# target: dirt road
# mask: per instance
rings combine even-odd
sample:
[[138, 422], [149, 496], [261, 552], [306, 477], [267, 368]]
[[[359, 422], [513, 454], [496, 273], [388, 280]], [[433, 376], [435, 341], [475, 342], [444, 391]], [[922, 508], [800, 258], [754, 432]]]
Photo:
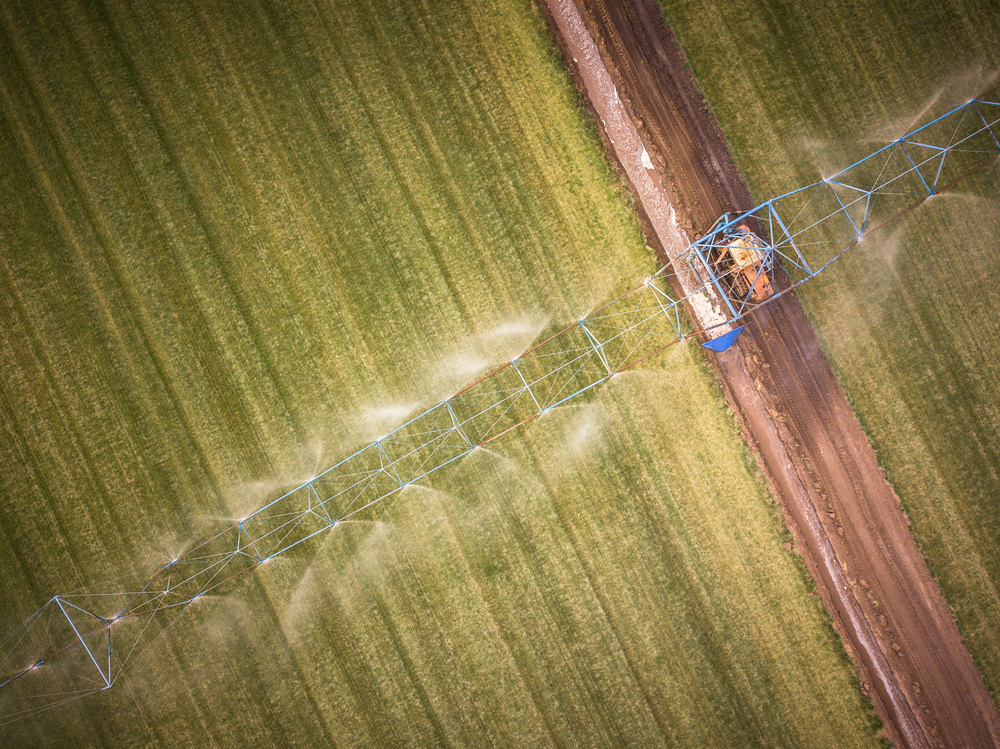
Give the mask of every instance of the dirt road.
[[[892, 488], [885, 482], [873, 451], [841, 389], [797, 300], [787, 295], [757, 314], [737, 346], [716, 359], [731, 405], [741, 417], [745, 437], [757, 453], [828, 611], [859, 669], [862, 688], [870, 695], [892, 741], [904, 747], [1000, 747], [1000, 718], [918, 549]], [[753, 207], [750, 195], [731, 159], [717, 125], [702, 105], [702, 98], [654, 0], [576, 0], [602, 60], [580, 59], [567, 40], [557, 36], [568, 66], [584, 94], [597, 77], [584, 67], [603, 64], [613, 81], [614, 97], [631, 119], [654, 166], [653, 182], [667, 193], [678, 224], [693, 237], [706, 231], [721, 213]], [[564, 0], [545, 0], [556, 27], [576, 11]], [[608, 148], [623, 162], [634, 157], [619, 136], [607, 136]], [[641, 174], [623, 164], [641, 202], [648, 189]], [[654, 242], [659, 228], [653, 215], [643, 215], [647, 230]]]

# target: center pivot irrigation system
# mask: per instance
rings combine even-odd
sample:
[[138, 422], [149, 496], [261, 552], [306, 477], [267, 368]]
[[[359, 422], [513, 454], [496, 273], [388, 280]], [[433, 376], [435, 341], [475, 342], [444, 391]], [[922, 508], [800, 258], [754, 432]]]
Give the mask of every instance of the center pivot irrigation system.
[[[741, 321], [754, 309], [775, 299], [816, 275], [870, 233], [1000, 156], [1000, 102], [995, 88], [897, 140], [835, 175], [771, 200], [735, 218], [723, 217], [679, 258], [642, 283], [297, 488], [262, 507], [176, 559], [116, 580], [53, 597], [3, 640], [0, 655], [0, 726], [112, 686], [173, 618], [208, 592], [300, 545], [519, 426], [580, 395], [672, 345], [698, 335], [709, 340], [704, 345], [721, 352], [739, 335]], [[712, 304], [723, 322], [704, 330], [694, 327], [681, 307]], [[694, 273], [699, 288], [685, 297], [672, 292], [671, 276]], [[724, 264], [718, 259], [736, 245], [753, 249], [753, 262]]]

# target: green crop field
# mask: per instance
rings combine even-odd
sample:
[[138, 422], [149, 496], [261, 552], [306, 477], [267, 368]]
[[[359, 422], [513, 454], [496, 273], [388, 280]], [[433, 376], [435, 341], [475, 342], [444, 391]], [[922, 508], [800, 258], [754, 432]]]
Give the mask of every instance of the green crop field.
[[[577, 318], [623, 283], [648, 275], [654, 262], [534, 5], [528, 2], [84, 2], [0, 1], [0, 336], [0, 621], [8, 631], [50, 596], [163, 562], [472, 380], [487, 364], [511, 358], [547, 327]], [[643, 370], [621, 376], [582, 405], [560, 408], [300, 551], [281, 558], [194, 603], [112, 690], [0, 728], [3, 746], [791, 746], [874, 746], [876, 727], [854, 672], [787, 540], [780, 518], [697, 349], [679, 346]]]
[[[1000, 693], [1000, 438], [1000, 370], [995, 360], [1000, 341], [1000, 292], [996, 264], [1000, 219], [1000, 165], [993, 164], [871, 237], [801, 292], [829, 355], [911, 519], [913, 530], [992, 692]], [[1000, 83], [1000, 12], [994, 2], [970, 0], [934, 3], [804, 2], [735, 3], [724, 9], [712, 3], [664, 0], [663, 5], [680, 37], [699, 80], [756, 195], [765, 200], [843, 168], [911, 129]]]

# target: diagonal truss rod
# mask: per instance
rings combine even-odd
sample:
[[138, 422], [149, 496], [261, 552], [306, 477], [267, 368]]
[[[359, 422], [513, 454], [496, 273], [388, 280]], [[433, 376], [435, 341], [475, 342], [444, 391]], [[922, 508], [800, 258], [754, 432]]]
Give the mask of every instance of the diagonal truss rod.
[[[305, 483], [261, 507], [174, 560], [119, 580], [54, 597], [0, 643], [0, 724], [31, 715], [70, 699], [111, 687], [172, 618], [221, 585], [313, 539], [516, 428], [585, 393], [674, 344], [730, 325], [821, 272], [863, 237], [1000, 156], [1000, 106], [994, 90], [939, 117], [830, 177], [773, 199], [732, 219], [725, 214], [706, 236], [693, 243], [674, 266], [667, 265], [635, 287], [563, 329]], [[727, 297], [727, 275], [716, 273], [711, 260], [740, 226], [748, 226], [765, 241], [768, 256], [757, 272], [768, 273], [779, 292], [764, 302]], [[695, 301], [719, 308], [726, 322], [705, 330], [695, 328], [680, 308]], [[693, 268], [701, 286], [684, 297], [674, 293], [671, 279]], [[55, 690], [43, 676], [51, 666], [69, 674], [71, 661], [80, 680]]]

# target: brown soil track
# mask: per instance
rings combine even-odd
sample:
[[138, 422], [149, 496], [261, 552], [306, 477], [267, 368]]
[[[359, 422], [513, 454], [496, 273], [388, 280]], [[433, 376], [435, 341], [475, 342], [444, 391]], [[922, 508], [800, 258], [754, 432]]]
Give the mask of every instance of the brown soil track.
[[[712, 360], [719, 371], [729, 403], [740, 417], [745, 437], [757, 454], [833, 622], [858, 667], [862, 689], [870, 695], [893, 743], [911, 747], [1000, 747], [1000, 718], [980, 675], [962, 641], [952, 616], [918, 549], [893, 489], [885, 480], [874, 453], [837, 380], [797, 299], [787, 295], [756, 312], [736, 347]], [[702, 97], [655, 0], [575, 0], [671, 198], [680, 225], [694, 236], [705, 232], [722, 212], [749, 209], [754, 202], [731, 158], [716, 122], [703, 106]], [[579, 72], [556, 33], [571, 72], [580, 85]]]

